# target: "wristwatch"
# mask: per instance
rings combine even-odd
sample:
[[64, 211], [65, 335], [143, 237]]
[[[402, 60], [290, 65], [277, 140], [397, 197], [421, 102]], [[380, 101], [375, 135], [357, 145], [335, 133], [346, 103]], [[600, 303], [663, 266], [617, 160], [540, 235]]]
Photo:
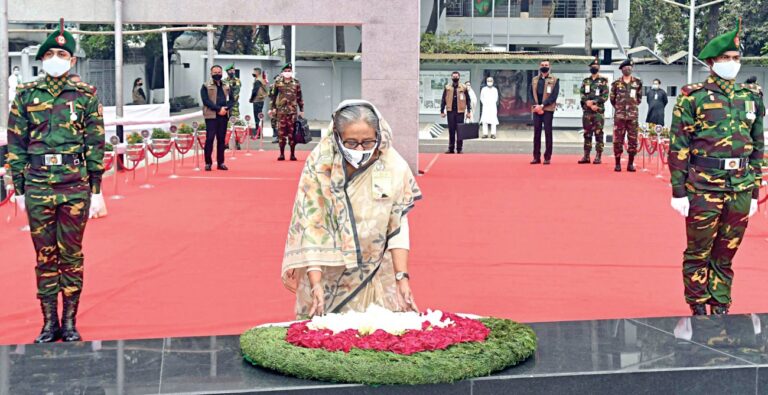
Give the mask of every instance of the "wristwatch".
[[410, 278], [408, 273], [406, 272], [398, 272], [395, 274], [395, 278], [398, 282], [399, 281], [405, 278], [408, 279]]

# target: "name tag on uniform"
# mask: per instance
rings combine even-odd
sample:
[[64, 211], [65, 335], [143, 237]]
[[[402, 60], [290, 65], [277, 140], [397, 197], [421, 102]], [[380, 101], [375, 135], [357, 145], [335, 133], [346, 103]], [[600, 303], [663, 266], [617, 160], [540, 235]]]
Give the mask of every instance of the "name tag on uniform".
[[595, 91], [595, 95], [599, 96], [600, 94], [600, 88], [596, 88]]
[[52, 105], [49, 103], [42, 103], [36, 105], [28, 106], [26, 109], [27, 112], [31, 112], [44, 111], [52, 108]]
[[591, 86], [587, 85], [585, 87], [585, 93], [588, 93], [586, 94], [590, 93], [590, 87]]
[[546, 88], [546, 92], [547, 94], [551, 94], [552, 92], [552, 88], [551, 86], [547, 86]]
[[634, 99], [636, 96], [636, 91], [635, 89], [631, 89], [629, 93], [630, 98]]
[[703, 108], [704, 110], [717, 109], [722, 109], [723, 107], [723, 103], [715, 102], [717, 103], [703, 103]]
[[374, 170], [372, 177], [372, 194], [374, 199], [386, 199], [392, 196], [392, 177], [390, 171], [378, 170]]

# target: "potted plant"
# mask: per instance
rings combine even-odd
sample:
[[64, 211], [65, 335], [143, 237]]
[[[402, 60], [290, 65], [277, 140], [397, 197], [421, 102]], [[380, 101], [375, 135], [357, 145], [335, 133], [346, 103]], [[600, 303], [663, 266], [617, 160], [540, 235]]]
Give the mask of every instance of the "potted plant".
[[153, 128], [151, 136], [152, 136], [151, 150], [153, 154], [157, 157], [161, 157], [167, 154], [170, 149], [171, 145], [171, 134], [167, 131], [160, 128]]
[[194, 139], [193, 135], [194, 131], [190, 125], [184, 124], [182, 123], [178, 128], [176, 132], [176, 144], [179, 151], [183, 154], [187, 152], [193, 145]]
[[129, 134], [126, 140], [128, 145], [126, 151], [126, 155], [128, 159], [136, 162], [142, 160], [144, 157], [144, 149], [143, 140], [142, 136], [138, 133]]

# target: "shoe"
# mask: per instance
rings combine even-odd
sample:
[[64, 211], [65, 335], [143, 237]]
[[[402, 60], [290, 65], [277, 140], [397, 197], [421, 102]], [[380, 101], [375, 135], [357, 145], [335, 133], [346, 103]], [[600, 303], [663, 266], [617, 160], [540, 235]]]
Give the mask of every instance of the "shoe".
[[728, 306], [716, 305], [711, 305], [710, 307], [710, 311], [712, 315], [727, 315], [728, 313], [729, 308]]
[[584, 156], [576, 163], [580, 164], [587, 164], [591, 163], [590, 156], [590, 151], [585, 150], [584, 152]]
[[487, 135], [483, 135], [482, 138], [482, 139], [486, 139], [489, 137]]
[[446, 154], [454, 154], [454, 151], [453, 150], [449, 150], [444, 153]]
[[212, 165], [210, 164], [206, 164], [205, 167], [205, 171], [211, 171], [212, 167]]
[[224, 164], [219, 164], [218, 166], [217, 164], [217, 169], [220, 170], [224, 170], [224, 171], [228, 170], [228, 167]]
[[491, 135], [491, 139], [496, 139], [496, 135]]
[[550, 163], [550, 159], [545, 159], [543, 162], [544, 165], [549, 165]]
[[64, 295], [63, 298], [62, 329], [62, 341], [67, 342], [73, 342], [82, 340], [81, 336], [76, 328], [76, 316], [78, 308], [80, 294], [69, 296]]
[[621, 163], [621, 157], [619, 156], [615, 156], [615, 166], [614, 171], [617, 172], [621, 172], [621, 166], [620, 161]]
[[540, 164], [541, 162], [541, 160], [539, 159], [535, 159], [531, 161], [530, 164]]
[[692, 313], [693, 316], [703, 315], [707, 315], [706, 305], [702, 304], [692, 304], [690, 306]]
[[272, 138], [274, 139], [270, 142], [273, 144], [277, 144], [279, 141], [279, 139], [277, 138]]
[[629, 157], [627, 168], [627, 171], [630, 172], [636, 172], [636, 169], [633, 162], [634, 162], [634, 154], [630, 154]]
[[290, 157], [290, 161], [297, 161], [297, 159], [295, 155], [291, 155]]
[[285, 159], [285, 158], [284, 154], [282, 154], [276, 159], [279, 161], [284, 161]]
[[463, 151], [461, 150], [457, 150], [456, 153], [458, 154], [462, 154]]
[[601, 152], [597, 152], [594, 161], [591, 163], [596, 164], [601, 164]]
[[62, 335], [58, 315], [58, 295], [51, 295], [40, 299], [41, 309], [44, 319], [44, 323], [40, 333], [34, 340], [34, 343], [46, 343], [55, 342], [60, 339]]

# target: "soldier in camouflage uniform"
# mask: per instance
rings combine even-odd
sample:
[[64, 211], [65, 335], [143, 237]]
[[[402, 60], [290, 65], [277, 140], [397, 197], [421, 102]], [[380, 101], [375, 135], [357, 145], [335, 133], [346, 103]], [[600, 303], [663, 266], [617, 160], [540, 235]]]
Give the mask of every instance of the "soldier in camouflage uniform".
[[236, 77], [236, 72], [234, 63], [226, 67], [225, 71], [228, 73], [228, 77], [227, 82], [230, 87], [230, 90], [232, 95], [233, 105], [230, 111], [230, 116], [239, 117], [240, 115], [239, 108], [239, 104], [240, 92], [242, 84], [240, 79]]
[[291, 154], [289, 159], [296, 162], [295, 149], [295, 142], [293, 137], [297, 115], [303, 117], [303, 111], [304, 105], [300, 83], [297, 79], [293, 78], [292, 71], [292, 63], [287, 63], [282, 70], [281, 77], [274, 83], [270, 98], [270, 117], [277, 117], [280, 152], [279, 161], [285, 160], [284, 152], [286, 141], [290, 147]]
[[[59, 29], [49, 36], [37, 52], [37, 59], [42, 61], [46, 76], [36, 81], [18, 86], [8, 121], [8, 159], [13, 175], [13, 181], [21, 209], [26, 206], [31, 234], [37, 258], [36, 271], [38, 294], [45, 323], [35, 343], [82, 340], [75, 323], [83, 281], [83, 264], [82, 241], [86, 223], [90, 213], [97, 212], [105, 205], [100, 190], [103, 171], [104, 131], [101, 106], [90, 85], [80, 82], [73, 82], [67, 73], [74, 63], [75, 40], [69, 32], [64, 31], [62, 21]], [[63, 294], [63, 316], [60, 324], [57, 309], [59, 291]]]
[[740, 67], [739, 28], [711, 40], [701, 51], [699, 58], [706, 61], [712, 72], [705, 82], [683, 87], [673, 112], [669, 158], [673, 196], [671, 206], [686, 218], [687, 247], [684, 253], [683, 274], [685, 300], [690, 306], [694, 315], [705, 315], [708, 303], [712, 314], [726, 314], [731, 303], [731, 286], [733, 278], [732, 260], [744, 236], [749, 217], [756, 212], [761, 176], [761, 164], [764, 148], [763, 118], [766, 110], [758, 87], [751, 84], [737, 84], [735, 79]]
[[582, 120], [584, 131], [584, 156], [577, 162], [580, 164], [587, 164], [591, 162], [590, 157], [592, 145], [592, 136], [595, 135], [596, 145], [596, 155], [593, 164], [600, 164], [604, 145], [604, 120], [605, 104], [608, 100], [609, 96], [609, 91], [608, 80], [599, 74], [600, 66], [599, 60], [596, 58], [590, 65], [591, 76], [584, 79], [581, 85], [580, 91], [581, 97], [581, 105], [583, 109], [583, 115]]
[[614, 109], [614, 129], [613, 144], [615, 159], [615, 171], [620, 172], [621, 168], [620, 162], [623, 149], [625, 134], [628, 140], [628, 153], [629, 157], [627, 171], [635, 172], [634, 160], [638, 147], [638, 107], [642, 101], [642, 81], [632, 75], [633, 63], [631, 59], [625, 59], [620, 66], [623, 76], [611, 84], [610, 101]]

